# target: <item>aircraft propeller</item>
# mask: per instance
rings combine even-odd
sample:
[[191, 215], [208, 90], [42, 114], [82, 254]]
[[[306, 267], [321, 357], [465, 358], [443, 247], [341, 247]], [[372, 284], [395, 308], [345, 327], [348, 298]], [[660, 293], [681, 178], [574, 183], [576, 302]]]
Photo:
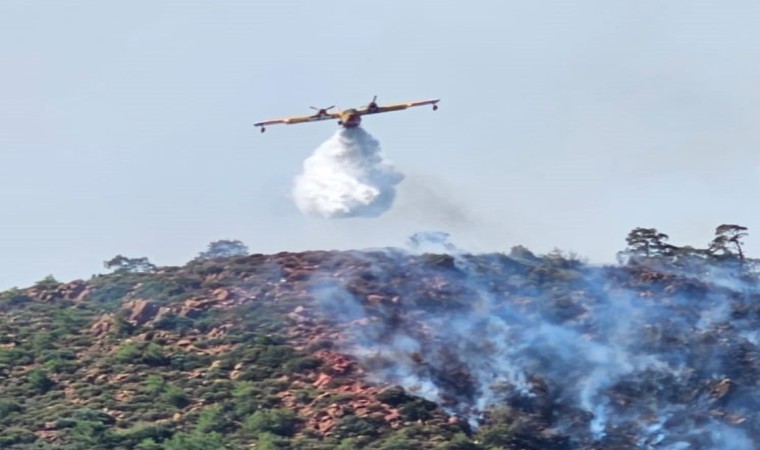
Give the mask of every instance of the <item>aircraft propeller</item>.
[[371, 109], [377, 108], [377, 102], [376, 104], [377, 96], [378, 95], [374, 95], [372, 101], [364, 108]]

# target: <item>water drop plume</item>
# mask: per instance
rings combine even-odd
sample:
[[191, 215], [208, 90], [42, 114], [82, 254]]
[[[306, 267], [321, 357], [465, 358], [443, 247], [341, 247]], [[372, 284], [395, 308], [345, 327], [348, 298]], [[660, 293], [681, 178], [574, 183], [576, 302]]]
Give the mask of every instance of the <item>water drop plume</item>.
[[391, 209], [396, 195], [396, 187], [404, 178], [382, 154], [379, 142], [361, 127], [347, 129], [341, 129], [317, 148], [315, 152], [304, 161], [302, 173], [296, 177], [293, 188], [293, 197], [299, 210], [307, 216], [327, 218], [376, 217]]

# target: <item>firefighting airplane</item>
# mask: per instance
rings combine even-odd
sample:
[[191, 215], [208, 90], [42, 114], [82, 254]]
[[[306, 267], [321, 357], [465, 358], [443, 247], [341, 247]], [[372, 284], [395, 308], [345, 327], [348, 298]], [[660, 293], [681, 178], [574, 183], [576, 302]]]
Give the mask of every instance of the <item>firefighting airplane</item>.
[[361, 122], [361, 116], [366, 115], [403, 110], [411, 107], [427, 105], [432, 105], [433, 110], [437, 110], [439, 99], [401, 103], [384, 106], [379, 106], [376, 102], [378, 96], [374, 96], [373, 100], [365, 107], [361, 108], [353, 108], [334, 113], [328, 112], [336, 106], [318, 109], [320, 108], [310, 107], [316, 111], [314, 115], [271, 120], [255, 123], [254, 126], [260, 127], [262, 133], [266, 131], [266, 126], [277, 124], [293, 124], [338, 119], [338, 124], [346, 128], [354, 128], [359, 126]]

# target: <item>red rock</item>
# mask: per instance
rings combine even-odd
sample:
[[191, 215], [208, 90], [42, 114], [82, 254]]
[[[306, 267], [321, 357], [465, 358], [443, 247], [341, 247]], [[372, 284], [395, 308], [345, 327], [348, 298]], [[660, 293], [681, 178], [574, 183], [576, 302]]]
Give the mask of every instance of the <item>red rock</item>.
[[217, 300], [220, 301], [224, 301], [230, 298], [232, 294], [227, 290], [222, 288], [216, 288], [212, 293], [213, 297]]
[[332, 379], [333, 378], [324, 373], [320, 374], [318, 378], [313, 384], [315, 387], [319, 387], [320, 388], [326, 386]]
[[401, 419], [401, 415], [396, 411], [392, 411], [383, 417], [386, 422], [392, 422], [397, 421]]
[[388, 299], [386, 296], [375, 294], [370, 294], [366, 296], [367, 301], [371, 303], [383, 303], [388, 301]]
[[711, 395], [719, 399], [725, 397], [733, 391], [735, 384], [732, 380], [726, 378], [720, 381], [714, 385], [711, 389]]
[[134, 325], [141, 326], [153, 319], [158, 312], [159, 306], [156, 304], [147, 300], [138, 299], [129, 302], [125, 305], [125, 309], [127, 309], [129, 314], [128, 320], [134, 324]]
[[182, 347], [186, 347], [192, 345], [193, 342], [194, 341], [189, 338], [183, 338], [176, 342], [176, 344], [177, 346]]
[[335, 421], [332, 419], [327, 418], [317, 424], [317, 428], [320, 432], [325, 433], [326, 433], [332, 429], [335, 425]]

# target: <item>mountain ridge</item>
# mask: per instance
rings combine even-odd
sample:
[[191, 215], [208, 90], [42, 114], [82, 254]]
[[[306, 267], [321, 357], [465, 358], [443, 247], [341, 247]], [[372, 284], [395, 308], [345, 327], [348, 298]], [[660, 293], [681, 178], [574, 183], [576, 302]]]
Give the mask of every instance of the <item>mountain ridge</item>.
[[[154, 267], [136, 272], [121, 268], [114, 273], [63, 284], [49, 278], [31, 287], [0, 293], [0, 387], [6, 400], [0, 406], [0, 443], [9, 448], [355, 448], [506, 449], [637, 448], [660, 445], [664, 448], [701, 448], [729, 433], [736, 442], [753, 442], [757, 426], [751, 408], [760, 398], [752, 375], [760, 372], [754, 338], [738, 339], [756, 325], [756, 279], [748, 261], [707, 262], [686, 269], [659, 254], [618, 266], [593, 266], [558, 252], [539, 257], [520, 247], [507, 254], [412, 253], [402, 250], [288, 252], [199, 259], [180, 267]], [[741, 355], [728, 364], [716, 353], [720, 349]], [[678, 353], [688, 341], [700, 351]], [[631, 313], [630, 321], [614, 320], [615, 314]], [[698, 365], [715, 366], [712, 374]], [[675, 360], [683, 360], [678, 373]]]

